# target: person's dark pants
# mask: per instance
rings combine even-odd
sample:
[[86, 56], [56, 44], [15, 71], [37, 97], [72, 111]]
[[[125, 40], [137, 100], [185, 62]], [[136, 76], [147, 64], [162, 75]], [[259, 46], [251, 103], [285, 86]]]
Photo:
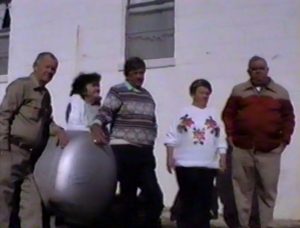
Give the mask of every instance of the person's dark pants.
[[179, 196], [181, 203], [181, 207], [178, 214], [177, 221], [177, 226], [180, 228], [210, 228], [210, 221], [211, 217], [210, 212], [212, 200], [213, 188], [213, 181], [218, 171], [215, 169], [196, 167], [176, 167], [176, 176], [179, 187]]
[[211, 219], [218, 219], [219, 214], [218, 212], [219, 208], [218, 201], [219, 196], [218, 195], [217, 188], [214, 184], [212, 192], [212, 199], [210, 211]]
[[[111, 145], [115, 155], [117, 164], [118, 180], [120, 184], [120, 196], [122, 204], [122, 219], [121, 217], [122, 227], [147, 227], [151, 228], [160, 227], [160, 217], [163, 207], [163, 197], [155, 172], [155, 160], [153, 152], [153, 146], [138, 146], [128, 145]], [[136, 221], [137, 213], [137, 189], [140, 188], [146, 200], [144, 224], [140, 224]]]
[[[211, 219], [218, 219], [218, 209], [219, 211], [218, 198], [219, 198], [217, 188], [216, 186], [213, 187], [212, 196], [212, 200], [211, 204], [210, 213]], [[181, 208], [181, 204], [179, 196], [177, 191], [173, 204], [170, 209], [170, 220], [172, 221], [176, 221]]]

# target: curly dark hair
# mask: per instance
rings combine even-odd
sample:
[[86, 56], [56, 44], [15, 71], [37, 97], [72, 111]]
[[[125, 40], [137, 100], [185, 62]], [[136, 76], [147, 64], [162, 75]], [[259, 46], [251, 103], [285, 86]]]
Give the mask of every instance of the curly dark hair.
[[74, 95], [72, 94], [77, 94], [84, 98], [84, 94], [86, 91], [86, 85], [90, 83], [96, 82], [100, 82], [101, 78], [101, 75], [97, 73], [93, 72], [95, 73], [82, 73], [77, 76], [74, 80], [72, 84], [71, 89], [70, 96]]

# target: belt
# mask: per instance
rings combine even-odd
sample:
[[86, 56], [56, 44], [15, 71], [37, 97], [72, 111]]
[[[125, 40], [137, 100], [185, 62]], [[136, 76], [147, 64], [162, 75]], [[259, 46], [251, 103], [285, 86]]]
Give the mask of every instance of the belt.
[[24, 144], [21, 140], [21, 139], [14, 137], [10, 137], [10, 143], [17, 146], [22, 149], [32, 152], [33, 150], [33, 146], [26, 144]]

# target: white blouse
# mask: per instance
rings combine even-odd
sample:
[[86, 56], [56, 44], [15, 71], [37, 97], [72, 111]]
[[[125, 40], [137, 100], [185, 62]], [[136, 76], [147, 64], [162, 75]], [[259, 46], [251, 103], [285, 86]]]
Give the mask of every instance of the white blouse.
[[69, 130], [78, 130], [89, 131], [88, 125], [94, 118], [98, 111], [99, 107], [99, 106], [91, 105], [85, 102], [80, 96], [80, 95], [75, 94], [70, 97], [69, 105], [70, 103], [71, 109], [69, 114], [69, 118], [68, 120], [66, 129]]
[[219, 168], [219, 154], [223, 154], [226, 153], [227, 145], [225, 137], [223, 124], [220, 118], [220, 114], [216, 112], [213, 108], [209, 108], [201, 109], [195, 106], [191, 105], [184, 108], [177, 116], [166, 136], [165, 145], [169, 146], [174, 148], [174, 157], [176, 166], [191, 167], [198, 167]]

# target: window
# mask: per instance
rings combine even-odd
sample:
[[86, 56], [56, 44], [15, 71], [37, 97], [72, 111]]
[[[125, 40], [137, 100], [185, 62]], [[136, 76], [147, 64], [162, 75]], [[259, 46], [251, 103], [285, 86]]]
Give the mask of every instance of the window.
[[8, 72], [8, 62], [9, 44], [10, 22], [10, 11], [9, 13], [10, 0], [0, 0], [0, 75], [6, 75]]
[[169, 58], [174, 58], [174, 0], [128, 0], [126, 16], [126, 30], [125, 53], [125, 58], [133, 56], [138, 56], [146, 60]]

